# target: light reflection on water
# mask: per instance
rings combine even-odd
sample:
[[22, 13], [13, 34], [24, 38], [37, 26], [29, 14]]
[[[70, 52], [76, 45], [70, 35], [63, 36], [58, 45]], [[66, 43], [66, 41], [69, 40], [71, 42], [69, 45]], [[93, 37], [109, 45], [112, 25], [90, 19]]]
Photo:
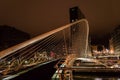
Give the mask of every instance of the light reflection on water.
[[118, 79], [116, 78], [96, 78], [93, 80], [120, 80], [118, 77]]
[[120, 80], [120, 78], [75, 78], [72, 80]]
[[102, 78], [96, 78], [93, 80], [102, 80]]

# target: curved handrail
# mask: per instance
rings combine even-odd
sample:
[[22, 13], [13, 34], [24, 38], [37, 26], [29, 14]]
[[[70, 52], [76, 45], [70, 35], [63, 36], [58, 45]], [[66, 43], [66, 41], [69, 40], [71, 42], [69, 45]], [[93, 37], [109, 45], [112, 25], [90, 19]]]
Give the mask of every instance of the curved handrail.
[[[50, 31], [41, 35], [35, 37], [31, 39], [21, 43], [9, 48], [4, 50], [0, 52], [0, 59], [1, 59], [10, 54], [14, 52], [27, 46], [36, 42], [38, 42], [38, 41], [43, 39], [59, 31], [63, 31], [61, 30], [68, 28], [73, 25], [80, 22], [85, 22], [87, 26], [87, 30], [88, 28], [87, 32], [87, 36], [86, 43], [88, 40], [87, 41], [88, 37], [89, 30], [88, 21], [86, 19], [83, 19], [79, 20], [75, 22], [71, 23], [61, 27]], [[86, 48], [87, 50], [87, 45], [89, 44], [86, 44]]]

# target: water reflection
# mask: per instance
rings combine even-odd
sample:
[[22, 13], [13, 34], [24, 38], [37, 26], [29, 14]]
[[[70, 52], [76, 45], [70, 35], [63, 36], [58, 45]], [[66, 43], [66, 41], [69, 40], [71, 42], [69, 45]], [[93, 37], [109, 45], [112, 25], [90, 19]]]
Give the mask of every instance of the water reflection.
[[120, 80], [120, 78], [96, 78], [93, 80]]
[[120, 78], [75, 78], [72, 80], [120, 80]]
[[73, 80], [120, 80], [120, 77], [114, 77], [108, 76], [110, 77], [106, 76], [108, 77], [104, 76], [105, 77], [101, 76], [103, 77], [95, 76], [97, 77], [93, 76], [95, 77], [91, 76], [84, 76], [86, 75], [82, 76], [84, 75], [80, 76], [82, 75], [77, 76], [79, 75], [75, 76], [74, 75]]
[[95, 62], [97, 61], [93, 59], [92, 61], [92, 59], [82, 58], [78, 58], [74, 61], [73, 65], [74, 66], [72, 67], [77, 69], [72, 71], [73, 76], [73, 80], [120, 80], [120, 69], [118, 68], [112, 68], [107, 66], [109, 65], [105, 65], [98, 62], [100, 61]]

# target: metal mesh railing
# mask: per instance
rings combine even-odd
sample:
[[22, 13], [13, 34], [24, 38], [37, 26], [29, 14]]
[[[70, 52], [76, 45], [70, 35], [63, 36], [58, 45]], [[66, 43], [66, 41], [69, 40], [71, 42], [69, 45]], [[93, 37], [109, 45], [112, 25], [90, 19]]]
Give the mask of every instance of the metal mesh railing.
[[65, 57], [70, 54], [75, 54], [80, 56], [78, 57], [85, 57], [86, 52], [87, 54], [88, 38], [89, 28], [88, 23], [86, 19], [82, 19], [78, 21], [77, 21], [61, 27], [59, 28], [46, 33], [38, 36], [29, 40], [14, 46], [5, 50], [0, 52], [0, 74], [4, 75], [8, 74], [12, 74], [16, 72], [18, 72], [24, 69], [29, 68], [42, 63], [55, 59], [59, 59], [60, 58]]

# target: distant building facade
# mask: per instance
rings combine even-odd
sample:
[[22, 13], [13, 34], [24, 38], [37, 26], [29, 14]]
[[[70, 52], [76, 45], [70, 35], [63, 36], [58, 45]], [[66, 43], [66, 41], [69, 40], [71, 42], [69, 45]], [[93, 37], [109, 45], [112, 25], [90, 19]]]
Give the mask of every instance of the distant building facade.
[[114, 54], [114, 48], [112, 38], [111, 40], [110, 38], [109, 43], [110, 54]]
[[17, 29], [11, 26], [5, 25], [0, 25], [0, 51], [1, 51], [15, 45], [27, 40], [30, 39], [30, 35], [27, 33]]
[[114, 49], [114, 53], [120, 55], [120, 25], [116, 28], [115, 28], [111, 35], [111, 38]]

